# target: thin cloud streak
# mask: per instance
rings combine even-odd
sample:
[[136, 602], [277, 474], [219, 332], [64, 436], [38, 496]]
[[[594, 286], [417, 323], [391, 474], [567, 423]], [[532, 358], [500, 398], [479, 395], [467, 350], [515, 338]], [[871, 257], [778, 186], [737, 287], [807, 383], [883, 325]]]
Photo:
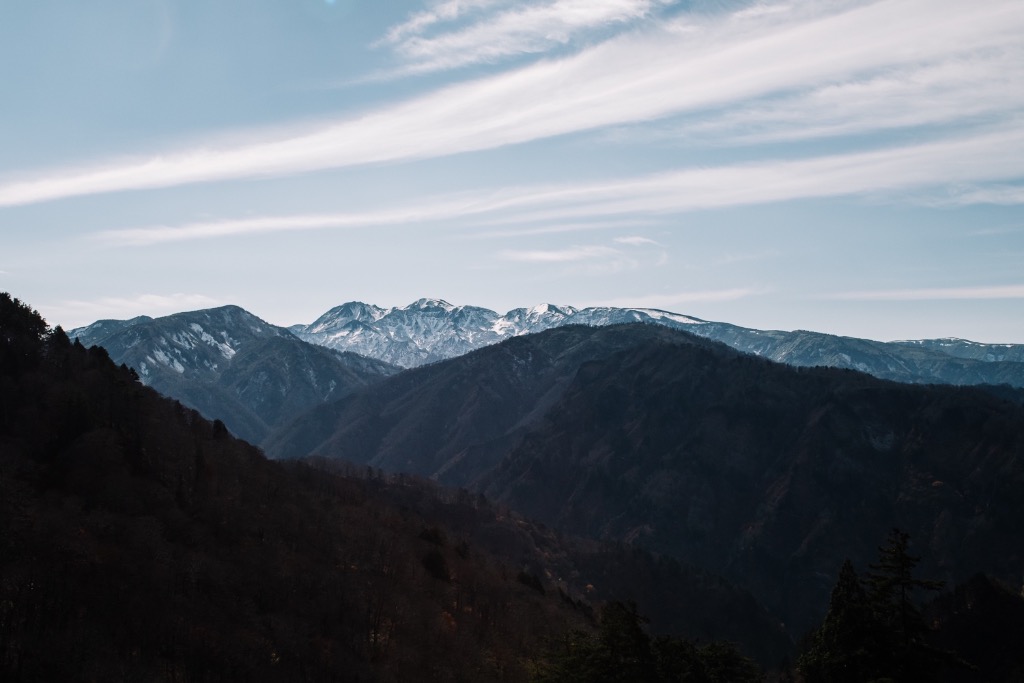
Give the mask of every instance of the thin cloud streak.
[[610, 247], [593, 245], [589, 246], [577, 246], [566, 249], [556, 250], [507, 250], [499, 253], [499, 259], [510, 261], [528, 263], [562, 263], [575, 262], [619, 256], [620, 252]]
[[[890, 2], [795, 5], [784, 11], [680, 20], [658, 30], [626, 34], [566, 58], [541, 62], [521, 69], [457, 85], [304, 134], [257, 140], [242, 146], [198, 149], [139, 160], [119, 160], [84, 169], [55, 169], [32, 179], [14, 179], [0, 186], [0, 206], [20, 205], [91, 194], [173, 186], [191, 183], [274, 176], [377, 163], [407, 161], [503, 147], [554, 136], [693, 113], [788, 92], [851, 82], [877, 73], [954, 60], [992, 67], [981, 55], [990, 55], [1011, 74], [1020, 72], [1019, 36], [1024, 33], [1024, 15], [1017, 0], [964, 3], [958, 0], [894, 0]], [[954, 94], [943, 95], [959, 103], [986, 100], [973, 91], [970, 77], [963, 77]], [[866, 111], [860, 122], [861, 127], [886, 128], [886, 120]], [[918, 102], [919, 109], [943, 109], [944, 103]]]
[[[440, 22], [440, 13], [421, 14], [389, 32], [383, 43], [392, 45], [409, 63], [390, 76], [433, 72], [475, 64], [493, 62], [512, 56], [543, 53], [554, 47], [567, 44], [580, 34], [609, 26], [626, 24], [649, 16], [656, 7], [665, 3], [658, 0], [556, 0], [524, 6], [517, 3], [510, 9], [483, 17], [473, 24], [432, 36], [423, 36], [424, 30]], [[456, 11], [447, 14], [452, 20], [462, 12]]]
[[971, 300], [1024, 299], [1024, 285], [1007, 285], [1003, 286], [948, 288], [931, 288], [888, 290], [872, 290], [847, 292], [821, 297], [830, 300], [857, 301], [914, 301]]
[[810, 198], [906, 192], [964, 182], [1024, 177], [1024, 130], [998, 131], [968, 138], [864, 153], [827, 156], [795, 161], [778, 161], [692, 169], [614, 181], [555, 187], [527, 187], [460, 197], [394, 209], [351, 213], [282, 216], [103, 231], [95, 237], [114, 245], [138, 246], [190, 240], [286, 231], [395, 225], [493, 215], [498, 222], [546, 221], [560, 223], [568, 220], [626, 215], [655, 215]]
[[1024, 108], [1024, 46], [921, 65], [914, 65], [842, 83], [827, 84], [810, 91], [768, 98], [728, 112], [716, 112], [705, 119], [686, 122], [670, 128], [663, 136], [682, 136], [688, 140], [710, 141], [712, 145], [726, 139], [731, 144], [758, 144], [862, 134], [881, 130], [939, 125], [1013, 115]]
[[613, 239], [614, 242], [631, 246], [660, 246], [659, 243], [652, 239], [640, 236], [628, 236], [626, 237], [620, 237]]
[[385, 44], [399, 42], [411, 35], [417, 35], [435, 24], [455, 20], [469, 12], [485, 9], [495, 6], [508, 4], [508, 0], [444, 0], [440, 2], [435, 2], [433, 8], [414, 13], [409, 19], [389, 29], [386, 36], [381, 42]]
[[[459, 237], [473, 239], [487, 239], [520, 238], [524, 236], [531, 236], [574, 232], [607, 230], [624, 227], [632, 229], [646, 225], [653, 225], [657, 221], [636, 219], [618, 220], [599, 220], [589, 221], [559, 223], [537, 227], [522, 227], [522, 222], [516, 222], [521, 226], [505, 230], [485, 231], [473, 230], [473, 232], [464, 234]], [[482, 223], [491, 225], [494, 221]]]

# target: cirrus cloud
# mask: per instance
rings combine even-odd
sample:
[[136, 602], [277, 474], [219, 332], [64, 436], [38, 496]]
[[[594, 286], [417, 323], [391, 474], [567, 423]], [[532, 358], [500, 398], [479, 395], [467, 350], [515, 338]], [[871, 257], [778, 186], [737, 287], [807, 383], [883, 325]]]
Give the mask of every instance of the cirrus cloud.
[[[0, 185], [0, 206], [28, 204], [76, 196], [228, 180], [277, 176], [378, 163], [396, 163], [499, 148], [562, 135], [688, 115], [707, 125], [726, 107], [739, 107], [739, 112], [725, 119], [722, 145], [745, 126], [764, 139], [801, 130], [862, 133], [909, 125], [931, 125], [929, 137], [949, 136], [943, 124], [969, 117], [991, 128], [1019, 129], [1018, 114], [1024, 106], [1024, 51], [1020, 46], [1024, 20], [1018, 0], [965, 3], [958, 0], [893, 0], [878, 2], [763, 4], [777, 11], [699, 16], [691, 13], [655, 28], [623, 34], [574, 54], [454, 85], [302, 132], [261, 133], [245, 144], [210, 145], [172, 152], [7, 177]], [[911, 107], [890, 95], [904, 88], [924, 96]], [[994, 166], [1005, 165], [1013, 150], [994, 151]], [[858, 107], [856, 103], [864, 93], [874, 93], [874, 106]], [[787, 102], [796, 102], [803, 114], [789, 117]], [[936, 74], [957, 73], [945, 80]]]

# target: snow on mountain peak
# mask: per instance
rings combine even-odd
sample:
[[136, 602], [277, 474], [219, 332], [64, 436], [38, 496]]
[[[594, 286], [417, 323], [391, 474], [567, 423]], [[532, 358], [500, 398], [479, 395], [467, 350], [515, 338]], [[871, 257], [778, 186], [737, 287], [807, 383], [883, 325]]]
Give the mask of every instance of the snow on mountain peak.
[[[375, 358], [405, 367], [412, 367], [460, 355], [514, 336], [539, 332], [566, 324], [605, 325], [635, 322], [653, 322], [674, 327], [691, 326], [704, 322], [691, 317], [653, 309], [623, 309], [607, 307], [580, 309], [569, 306], [541, 303], [528, 308], [515, 308], [502, 315], [489, 309], [472, 306], [457, 306], [440, 299], [422, 298], [406, 306], [386, 310], [364, 304], [345, 304], [333, 309], [308, 326], [291, 328], [297, 335], [306, 341]], [[356, 309], [374, 311], [372, 316], [357, 316]]]
[[421, 298], [402, 309], [408, 311], [434, 309], [440, 308], [449, 313], [455, 310], [457, 307], [442, 299]]

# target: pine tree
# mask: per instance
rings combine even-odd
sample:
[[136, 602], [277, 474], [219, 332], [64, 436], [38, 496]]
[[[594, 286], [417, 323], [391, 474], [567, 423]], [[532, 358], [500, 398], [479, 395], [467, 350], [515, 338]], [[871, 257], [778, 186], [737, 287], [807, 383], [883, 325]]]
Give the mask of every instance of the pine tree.
[[860, 683], [874, 677], [874, 661], [877, 644], [872, 610], [865, 591], [851, 562], [848, 558], [842, 566], [837, 582], [831, 594], [828, 611], [822, 625], [813, 635], [810, 648], [800, 657], [799, 666], [808, 682]]
[[828, 611], [822, 625], [811, 637], [807, 648], [800, 657], [798, 665], [808, 683], [830, 682], [849, 683], [876, 681], [914, 682], [935, 680], [937, 668], [950, 661], [950, 657], [929, 647], [924, 640], [929, 629], [913, 599], [919, 590], [938, 590], [942, 582], [915, 578], [914, 571], [921, 558], [909, 554], [909, 534], [893, 528], [885, 545], [879, 548], [879, 561], [870, 565], [871, 572], [861, 581], [849, 560], [844, 563], [832, 593]]
[[929, 680], [927, 672], [936, 666], [935, 653], [924, 643], [928, 627], [912, 598], [918, 590], [940, 590], [943, 582], [914, 578], [914, 571], [921, 558], [909, 553], [909, 533], [894, 528], [890, 533], [886, 545], [879, 548], [879, 562], [871, 565], [866, 580], [869, 602], [873, 611], [880, 642], [879, 654], [894, 679], [901, 680]]

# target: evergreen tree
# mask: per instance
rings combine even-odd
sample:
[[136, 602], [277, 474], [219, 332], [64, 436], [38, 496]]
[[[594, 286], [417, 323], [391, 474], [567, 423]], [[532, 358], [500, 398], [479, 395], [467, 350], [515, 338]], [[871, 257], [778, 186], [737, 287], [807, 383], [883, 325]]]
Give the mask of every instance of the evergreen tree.
[[866, 681], [935, 681], [937, 670], [949, 657], [928, 647], [925, 642], [928, 627], [914, 601], [915, 593], [921, 590], [938, 590], [942, 582], [915, 578], [914, 571], [921, 558], [909, 554], [909, 534], [898, 529], [892, 529], [885, 545], [879, 548], [879, 558], [862, 582], [849, 560], [844, 563], [831, 596], [828, 612], [820, 628], [811, 636], [808, 646], [799, 658], [799, 667], [808, 683], [830, 682], [855, 683]]
[[828, 611], [822, 625], [812, 636], [810, 648], [800, 658], [799, 665], [808, 683], [824, 682], [847, 683], [858, 683], [873, 679], [874, 657], [877, 647], [874, 616], [865, 591], [851, 562], [848, 558], [842, 566], [837, 582], [831, 594]]
[[41, 354], [43, 341], [48, 329], [46, 322], [35, 310], [5, 292], [0, 292], [0, 373], [16, 375], [36, 365]]
[[896, 680], [928, 680], [927, 673], [935, 668], [937, 661], [932, 650], [924, 643], [928, 627], [913, 598], [917, 590], [939, 590], [944, 583], [938, 581], [915, 578], [913, 572], [921, 558], [909, 554], [909, 533], [894, 528], [890, 533], [886, 545], [879, 548], [879, 561], [871, 566], [866, 579], [869, 600], [880, 638], [879, 654]]

